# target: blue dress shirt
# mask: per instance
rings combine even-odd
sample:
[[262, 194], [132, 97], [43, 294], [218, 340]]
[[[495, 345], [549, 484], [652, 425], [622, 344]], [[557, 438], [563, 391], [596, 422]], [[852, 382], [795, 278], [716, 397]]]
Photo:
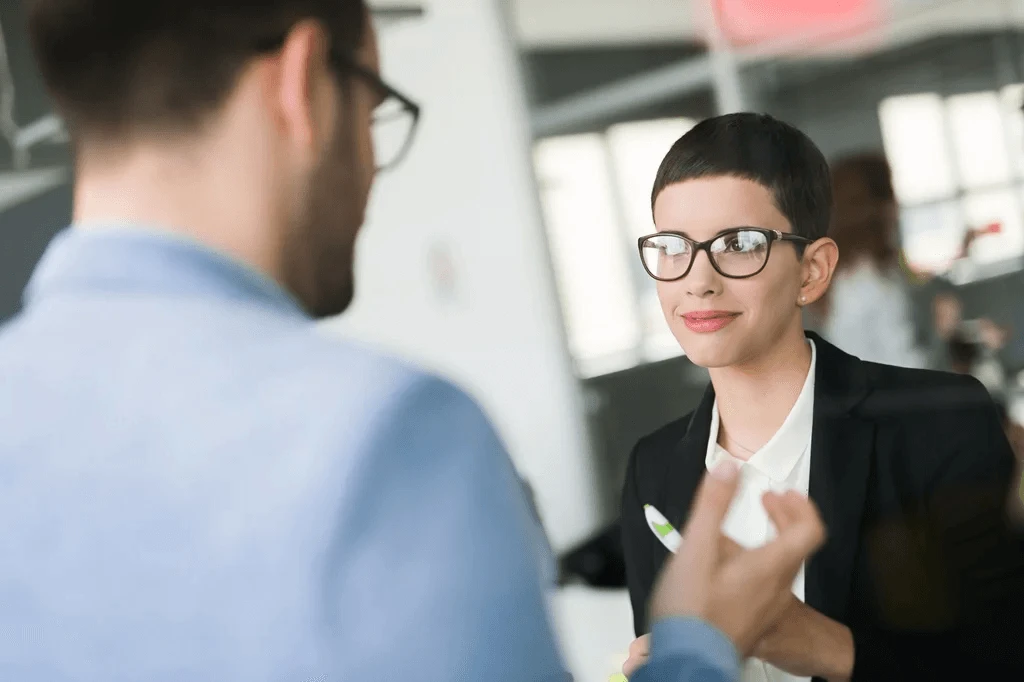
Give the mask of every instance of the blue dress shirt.
[[[189, 241], [137, 228], [69, 229], [54, 241], [32, 279], [23, 312], [0, 330], [0, 681], [152, 682], [514, 681], [566, 679], [547, 613], [541, 567], [550, 561], [506, 453], [479, 406], [451, 384], [354, 344], [324, 337], [292, 297], [265, 276]], [[736, 658], [727, 640], [704, 623], [675, 619], [654, 627], [654, 660], [636, 680], [724, 680], [736, 677]]]

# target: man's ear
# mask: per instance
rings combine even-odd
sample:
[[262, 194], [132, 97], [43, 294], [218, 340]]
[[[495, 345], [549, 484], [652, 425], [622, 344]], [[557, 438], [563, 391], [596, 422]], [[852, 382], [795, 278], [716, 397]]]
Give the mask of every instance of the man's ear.
[[823, 297], [829, 286], [838, 263], [839, 255], [837, 244], [831, 238], [821, 238], [806, 247], [803, 255], [801, 273], [802, 277], [798, 305], [804, 306], [813, 304]]
[[278, 103], [282, 125], [287, 135], [303, 148], [315, 149], [326, 126], [322, 112], [322, 82], [328, 68], [327, 60], [328, 42], [325, 32], [316, 21], [303, 21], [293, 27], [281, 49], [277, 64], [278, 72], [276, 82]]

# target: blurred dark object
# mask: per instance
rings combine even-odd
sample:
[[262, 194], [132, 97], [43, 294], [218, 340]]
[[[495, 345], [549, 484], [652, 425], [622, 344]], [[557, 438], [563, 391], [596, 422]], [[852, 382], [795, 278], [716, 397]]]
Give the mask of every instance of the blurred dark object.
[[576, 549], [562, 557], [560, 569], [562, 584], [578, 579], [590, 586], [601, 588], [626, 588], [624, 555], [621, 540], [620, 524], [617, 520], [613, 525], [608, 527]]
[[947, 343], [947, 348], [951, 370], [956, 373], [963, 374], [971, 374], [974, 366], [981, 354], [981, 349], [979, 344], [969, 339], [962, 332], [955, 332], [950, 337]]
[[382, 20], [386, 22], [395, 22], [406, 19], [415, 19], [424, 16], [424, 9], [421, 4], [409, 3], [400, 6], [372, 7], [371, 12], [373, 18], [379, 21]]

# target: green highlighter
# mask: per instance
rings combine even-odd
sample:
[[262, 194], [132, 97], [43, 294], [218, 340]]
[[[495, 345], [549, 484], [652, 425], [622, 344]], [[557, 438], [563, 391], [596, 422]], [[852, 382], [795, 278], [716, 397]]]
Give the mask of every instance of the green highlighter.
[[679, 533], [671, 524], [656, 508], [651, 505], [644, 505], [645, 516], [650, 528], [660, 541], [670, 552], [675, 553], [677, 552], [682, 543], [682, 537]]
[[610, 676], [609, 682], [628, 682], [628, 678], [623, 674], [621, 673], [617, 673]]

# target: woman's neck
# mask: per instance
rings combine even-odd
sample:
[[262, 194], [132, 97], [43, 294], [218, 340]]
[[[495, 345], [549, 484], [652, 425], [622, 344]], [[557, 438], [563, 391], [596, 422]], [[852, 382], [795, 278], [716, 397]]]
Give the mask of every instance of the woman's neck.
[[718, 443], [735, 457], [746, 459], [769, 441], [783, 424], [800, 394], [810, 369], [811, 350], [801, 328], [798, 334], [790, 334], [778, 343], [774, 349], [758, 358], [756, 362], [709, 370], [715, 391], [720, 419]]

